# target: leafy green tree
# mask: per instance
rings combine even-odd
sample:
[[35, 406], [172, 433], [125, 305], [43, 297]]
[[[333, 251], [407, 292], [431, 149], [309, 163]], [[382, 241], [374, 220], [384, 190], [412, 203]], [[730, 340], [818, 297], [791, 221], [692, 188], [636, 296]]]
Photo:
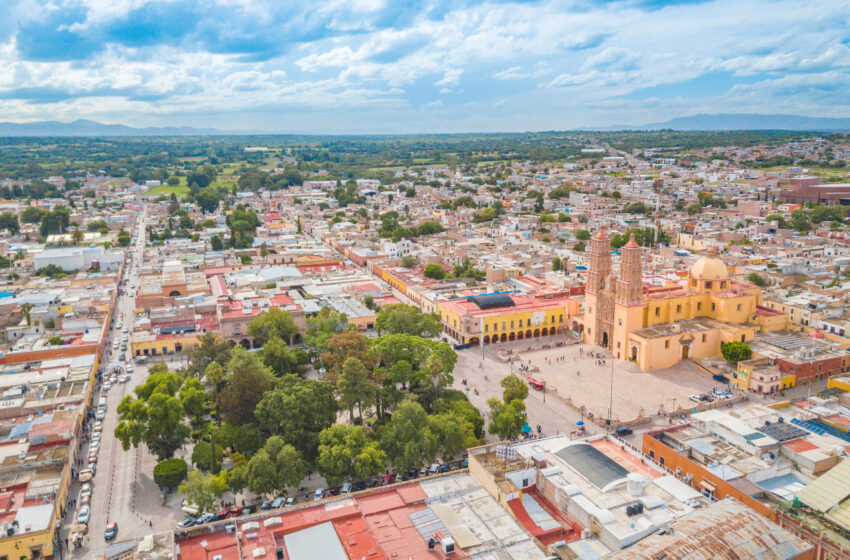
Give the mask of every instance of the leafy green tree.
[[205, 411], [206, 394], [200, 382], [197, 378], [192, 377], [186, 379], [180, 389], [179, 396], [183, 408], [187, 415], [197, 418], [201, 417]]
[[[219, 472], [221, 466], [221, 462], [223, 451], [222, 446], [218, 445], [213, 446], [212, 442], [200, 441], [195, 444], [191, 457], [192, 462], [201, 470], [215, 472]], [[215, 457], [213, 460], [213, 447], [215, 451]]]
[[190, 374], [198, 376], [204, 374], [210, 364], [215, 363], [222, 367], [226, 366], [229, 362], [231, 358], [231, 346], [216, 333], [205, 333], [199, 337], [199, 344], [191, 348], [188, 352], [188, 359], [189, 361], [188, 370]]
[[101, 219], [97, 219], [99, 220], [94, 220], [88, 223], [86, 227], [89, 232], [109, 232], [109, 227], [105, 220]]
[[463, 392], [449, 389], [444, 391], [434, 407], [435, 414], [442, 414], [449, 413], [470, 423], [473, 429], [473, 433], [476, 438], [483, 438], [484, 419], [477, 407], [474, 406]]
[[553, 257], [551, 262], [552, 264], [552, 270], [555, 271], [561, 271], [563, 268], [563, 263], [560, 257]]
[[267, 341], [263, 347], [262, 354], [263, 363], [271, 369], [274, 374], [278, 377], [288, 374], [301, 374], [305, 372], [305, 365], [309, 359], [305, 352], [298, 350], [294, 350], [284, 341], [277, 337], [272, 337]]
[[522, 427], [526, 421], [525, 406], [523, 402], [519, 400], [514, 400], [507, 403], [494, 398], [487, 400], [490, 410], [489, 416], [491, 421], [488, 427], [490, 432], [496, 434], [503, 440], [514, 440], [520, 435]]
[[314, 349], [319, 355], [327, 350], [327, 341], [335, 335], [355, 327], [348, 324], [348, 316], [344, 313], [335, 311], [329, 306], [322, 307], [317, 315], [307, 320], [304, 339], [307, 346]]
[[434, 433], [422, 406], [413, 401], [408, 400], [401, 403], [393, 414], [390, 422], [385, 425], [381, 431], [381, 441], [388, 457], [399, 472], [404, 472], [414, 467], [418, 467], [433, 461], [439, 447], [438, 437]]
[[766, 279], [757, 273], [753, 272], [748, 274], [746, 278], [748, 281], [760, 287], [763, 287], [767, 285]]
[[334, 379], [342, 373], [342, 367], [346, 360], [353, 358], [364, 364], [367, 370], [372, 368], [374, 364], [374, 359], [372, 355], [369, 340], [361, 333], [352, 329], [332, 335], [322, 344], [326, 350], [321, 356], [322, 362], [328, 369], [330, 374], [330, 379]]
[[256, 424], [247, 424], [240, 426], [234, 426], [223, 421], [219, 426], [211, 426], [211, 434], [217, 447], [220, 445], [223, 449], [230, 448], [238, 453], [249, 456], [255, 454], [262, 446], [266, 438], [259, 428]]
[[22, 211], [21, 216], [21, 221], [24, 223], [35, 224], [41, 222], [43, 215], [48, 212], [40, 208], [32, 206], [28, 206]]
[[791, 215], [791, 222], [790, 224], [792, 229], [801, 232], [806, 232], [811, 231], [812, 227], [809, 221], [808, 216], [804, 210], [800, 209], [793, 211]]
[[210, 237], [210, 245], [212, 251], [221, 251], [223, 248], [223, 243], [220, 236], [217, 234]]
[[188, 469], [186, 461], [179, 458], [171, 458], [160, 462], [154, 467], [153, 474], [155, 483], [159, 486], [165, 488], [175, 488], [186, 478]]
[[375, 330], [380, 334], [408, 334], [427, 338], [437, 336], [441, 330], [441, 323], [439, 315], [435, 313], [424, 314], [415, 305], [393, 304], [382, 307], [375, 320]]
[[12, 235], [18, 234], [20, 230], [20, 226], [18, 218], [16, 214], [9, 212], [5, 212], [0, 215], [0, 230], [6, 230]]
[[579, 252], [584, 252], [586, 248], [585, 242], [581, 241], [579, 241], [573, 245], [573, 250]]
[[363, 406], [371, 404], [374, 398], [374, 390], [370, 381], [368, 373], [363, 363], [355, 358], [348, 358], [343, 364], [341, 374], [337, 383], [337, 390], [341, 407], [350, 411], [350, 415], [353, 419], [353, 409], [357, 407], [359, 419], [363, 420]]
[[416, 258], [410, 255], [407, 255], [402, 258], [402, 266], [406, 268], [411, 268], [416, 266], [418, 262]]
[[701, 213], [703, 208], [701, 204], [697, 203], [696, 203], [689, 206], [688, 206], [687, 210], [688, 214], [692, 216]]
[[439, 280], [445, 278], [445, 271], [441, 265], [436, 263], [429, 263], [424, 267], [423, 272], [423, 276], [428, 278], [435, 279]]
[[245, 477], [248, 488], [253, 492], [260, 494], [265, 494], [288, 487], [297, 487], [306, 475], [306, 466], [299, 452], [291, 445], [286, 443], [281, 437], [271, 436], [264, 445], [248, 462], [245, 469]]
[[729, 342], [725, 342], [721, 344], [721, 353], [726, 360], [731, 363], [736, 363], [748, 360], [752, 357], [752, 350], [746, 343], [738, 341], [733, 341]]
[[777, 223], [776, 227], [782, 229], [788, 229], [789, 225], [783, 216], [779, 214], [772, 214], [765, 217], [766, 222], [775, 222]]
[[319, 444], [316, 464], [319, 472], [330, 484], [338, 484], [348, 478], [353, 477], [364, 479], [383, 471], [387, 465], [387, 457], [377, 441], [368, 437], [361, 426], [349, 426], [342, 424], [336, 424], [324, 430], [319, 434]]
[[271, 389], [273, 385], [271, 372], [259, 359], [258, 355], [249, 353], [243, 348], [236, 346], [234, 350], [227, 369], [230, 373], [226, 386], [218, 394], [218, 402], [223, 418], [229, 423], [236, 426], [247, 424], [255, 420], [254, 412], [257, 405], [262, 399], [265, 392]]
[[180, 384], [179, 377], [175, 373], [156, 368], [148, 377], [144, 383], [135, 388], [136, 398], [129, 394], [123, 398], [118, 407], [119, 420], [114, 432], [115, 436], [121, 443], [125, 451], [142, 443], [160, 460], [171, 458], [176, 450], [182, 446], [190, 434], [190, 428], [183, 423], [184, 412], [181, 402], [175, 395]]
[[251, 320], [248, 326], [247, 334], [253, 338], [257, 344], [262, 345], [268, 340], [273, 337], [290, 341], [300, 332], [291, 315], [286, 311], [276, 307], [271, 307], [266, 313], [262, 314]]
[[228, 488], [226, 473], [212, 474], [205, 474], [198, 470], [194, 470], [188, 474], [187, 478], [178, 488], [178, 492], [184, 496], [188, 502], [197, 506], [200, 512], [209, 512], [217, 510], [218, 500]]
[[278, 381], [277, 388], [266, 392], [256, 408], [255, 414], [259, 427], [266, 433], [281, 436], [285, 442], [294, 446], [308, 462], [315, 458], [318, 443], [318, 434], [324, 429], [334, 424], [336, 420], [337, 404], [334, 394], [334, 387], [330, 384], [312, 379], [302, 379], [293, 375], [286, 375]]
[[463, 417], [450, 413], [433, 415], [428, 418], [431, 430], [437, 437], [439, 449], [448, 457], [457, 456], [466, 449], [478, 445], [478, 440], [475, 435], [474, 425]]
[[514, 400], [518, 400], [523, 401], [527, 398], [529, 391], [528, 387], [524, 381], [517, 375], [513, 374], [503, 378], [500, 383], [503, 389], [503, 398], [504, 402], [510, 402]]
[[581, 229], [576, 231], [575, 236], [576, 239], [581, 241], [585, 241], [590, 240], [591, 236], [590, 232], [585, 229]]

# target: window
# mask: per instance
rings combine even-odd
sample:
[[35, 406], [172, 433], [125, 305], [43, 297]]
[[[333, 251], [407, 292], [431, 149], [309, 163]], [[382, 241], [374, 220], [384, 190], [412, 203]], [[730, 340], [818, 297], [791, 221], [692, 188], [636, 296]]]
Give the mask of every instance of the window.
[[623, 322], [622, 324], [622, 319], [619, 319], [619, 326], [622, 326]]
[[701, 339], [702, 342], [705, 343], [707, 339], [707, 338], [706, 334], [702, 334]]
[[741, 335], [741, 342], [745, 342], [746, 340], [746, 335]]
[[617, 348], [619, 349], [621, 347], [621, 343], [619, 340], [617, 343]]
[[555, 315], [551, 316], [551, 324], [555, 324], [555, 316], [553, 316]]
[[503, 321], [502, 324], [502, 330], [506, 330], [506, 322]]
[[726, 281], [721, 281], [720, 286], [721, 289], [725, 289], [726, 287]]
[[514, 323], [513, 319], [510, 323], [510, 328], [513, 329], [514, 327]]
[[669, 340], [665, 340], [665, 348], [669, 349], [670, 345], [670, 341]]
[[660, 307], [656, 307], [655, 310], [655, 316], [658, 317], [660, 316]]
[[681, 312], [681, 306], [679, 303], [676, 307], [676, 312], [679, 313]]
[[521, 319], [519, 319], [518, 324], [518, 325], [521, 329], [523, 326], [523, 320]]
[[498, 331], [498, 324], [496, 323], [495, 322], [493, 326], [493, 330], [494, 332]]
[[710, 281], [706, 281], [705, 284], [705, 289], [708, 290], [712, 289], [712, 282]]
[[560, 314], [559, 317], [559, 323], [563, 323], [564, 322], [564, 318], [563, 314]]
[[714, 312], [716, 308], [716, 307], [715, 303], [712, 303], [711, 306], [711, 311]]
[[737, 307], [737, 311], [741, 311], [741, 304], [738, 304]]
[[489, 324], [485, 324], [484, 328], [484, 332], [487, 333], [489, 332]]
[[698, 302], [697, 305], [697, 310], [700, 311], [701, 309], [701, 304], [702, 306], [701, 302]]

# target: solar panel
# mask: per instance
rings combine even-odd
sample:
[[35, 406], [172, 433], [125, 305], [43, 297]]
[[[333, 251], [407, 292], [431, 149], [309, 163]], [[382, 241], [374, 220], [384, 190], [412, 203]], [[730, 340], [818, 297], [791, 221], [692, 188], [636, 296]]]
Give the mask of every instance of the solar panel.
[[777, 441], [782, 442], [800, 438], [806, 436], [808, 432], [807, 431], [787, 423], [771, 423], [758, 428], [758, 431], [777, 440]]
[[565, 447], [555, 454], [562, 459], [570, 466], [599, 489], [603, 488], [612, 482], [625, 478], [630, 472], [593, 446], [585, 443], [580, 443]]

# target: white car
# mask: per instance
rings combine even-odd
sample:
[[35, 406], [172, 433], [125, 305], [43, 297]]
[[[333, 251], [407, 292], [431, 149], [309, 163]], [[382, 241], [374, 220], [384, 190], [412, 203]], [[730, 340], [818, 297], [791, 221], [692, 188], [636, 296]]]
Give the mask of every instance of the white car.
[[91, 452], [95, 452], [99, 451], [99, 441], [92, 441], [89, 446], [89, 451]]
[[102, 431], [102, 422], [98, 421], [93, 425], [93, 432], [98, 432]]
[[100, 442], [101, 438], [101, 432], [98, 431], [98, 432], [93, 433], [91, 437], [91, 441], [94, 443], [95, 442]]
[[90, 509], [88, 505], [81, 507], [77, 517], [78, 522], [83, 524], [87, 524], [90, 518]]
[[105, 381], [102, 388], [103, 392], [108, 392], [111, 388], [112, 385], [110, 381]]
[[122, 332], [126, 334], [129, 330], [127, 326], [123, 327]]
[[133, 373], [134, 371], [134, 367], [132, 364], [128, 364], [125, 369], [126, 373]]

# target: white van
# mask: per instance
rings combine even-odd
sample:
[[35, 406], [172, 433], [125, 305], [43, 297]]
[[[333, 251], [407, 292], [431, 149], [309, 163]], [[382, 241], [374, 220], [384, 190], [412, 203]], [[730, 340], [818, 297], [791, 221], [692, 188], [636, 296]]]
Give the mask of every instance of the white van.
[[98, 410], [106, 410], [107, 406], [107, 401], [106, 397], [102, 397], [99, 399], [98, 406]]

